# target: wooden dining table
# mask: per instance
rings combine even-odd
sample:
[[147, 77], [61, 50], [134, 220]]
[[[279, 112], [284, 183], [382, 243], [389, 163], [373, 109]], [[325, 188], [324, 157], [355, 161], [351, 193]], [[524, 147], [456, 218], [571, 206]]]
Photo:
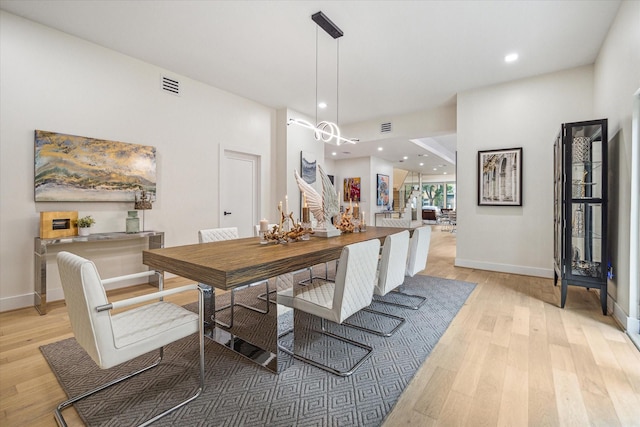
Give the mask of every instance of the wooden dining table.
[[[387, 227], [369, 227], [363, 232], [342, 234], [338, 236], [328, 238], [311, 236], [309, 240], [277, 244], [273, 243], [261, 244], [260, 238], [255, 237], [161, 248], [143, 251], [143, 263], [153, 269], [170, 273], [208, 285], [214, 288], [227, 291], [232, 289], [335, 260], [339, 258], [343, 248], [348, 245], [372, 239], [384, 240], [388, 235], [403, 231], [399, 228]], [[207, 323], [212, 327], [207, 336], [217, 342], [245, 356], [275, 372], [282, 370], [278, 362], [277, 342], [256, 344], [247, 339], [238, 330], [221, 328], [213, 321]], [[276, 340], [279, 335], [277, 315], [267, 316], [243, 309], [264, 327], [265, 322], [270, 322], [274, 331], [272, 335]], [[215, 310], [211, 310], [209, 316], [215, 316]]]

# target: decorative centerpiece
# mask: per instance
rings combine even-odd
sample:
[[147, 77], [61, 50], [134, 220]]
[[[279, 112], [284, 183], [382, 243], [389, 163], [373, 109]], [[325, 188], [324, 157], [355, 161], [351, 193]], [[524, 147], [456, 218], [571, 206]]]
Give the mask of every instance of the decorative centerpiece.
[[[296, 170], [293, 171], [299, 188], [302, 193], [305, 204], [317, 221], [317, 225], [314, 231], [316, 236], [323, 237], [332, 237], [337, 236], [341, 233], [331, 222], [331, 218], [339, 213], [339, 198], [331, 181], [320, 165], [318, 165], [318, 170], [322, 180], [323, 192], [322, 196], [310, 185], [301, 178]], [[303, 223], [304, 221], [304, 207], [303, 209]]]
[[285, 210], [283, 210], [282, 202], [279, 202], [278, 209], [280, 216], [280, 220], [279, 224], [274, 224], [270, 230], [265, 228], [263, 222], [266, 224], [266, 220], [261, 221], [261, 233], [263, 242], [286, 243], [301, 240], [308, 240], [310, 234], [314, 233], [310, 226], [305, 226], [304, 223], [296, 223], [293, 217], [293, 212], [288, 212], [288, 197], [285, 197]]
[[352, 200], [350, 200], [350, 205], [345, 210], [345, 211], [339, 219], [336, 227], [344, 233], [361, 232], [366, 231], [366, 223], [364, 217], [364, 211], [362, 214], [362, 220], [358, 204], [354, 206]]
[[343, 233], [352, 233], [355, 231], [356, 227], [352, 220], [352, 216], [350, 212], [351, 208], [347, 207], [341, 217], [341, 218], [336, 227]]

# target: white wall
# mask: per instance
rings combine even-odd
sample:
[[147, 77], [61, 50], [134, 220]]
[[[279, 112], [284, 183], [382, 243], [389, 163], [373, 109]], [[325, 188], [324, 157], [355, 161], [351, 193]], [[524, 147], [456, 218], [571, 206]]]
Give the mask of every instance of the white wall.
[[[593, 67], [586, 66], [565, 71], [464, 92], [458, 95], [457, 240], [456, 265], [475, 268], [547, 277], [553, 277], [553, 232], [552, 217], [553, 195], [553, 143], [562, 123], [598, 118], [593, 116]], [[490, 207], [477, 205], [477, 151], [482, 150], [523, 147], [523, 207]]]
[[[306, 116], [289, 109], [279, 109], [277, 113], [277, 127], [278, 131], [277, 138], [278, 165], [276, 174], [278, 185], [277, 189], [276, 200], [284, 202], [286, 195], [289, 200], [289, 210], [294, 212], [294, 217], [298, 219], [301, 215], [301, 194], [294, 175], [294, 169], [301, 175], [301, 155], [303, 151], [320, 164], [327, 174], [331, 174], [325, 166], [324, 155], [324, 143], [319, 141], [315, 140], [313, 131], [307, 128], [293, 124], [287, 125], [288, 119], [292, 118], [305, 120], [311, 122], [313, 121]], [[319, 172], [317, 172], [316, 182], [311, 185], [322, 195], [322, 184]], [[274, 212], [274, 216], [269, 219], [279, 220], [275, 207], [269, 210]]]
[[[31, 305], [33, 301], [33, 238], [38, 235], [39, 211], [78, 210], [81, 215], [91, 214], [98, 220], [93, 232], [124, 231], [126, 213], [134, 203], [35, 203], [33, 194], [34, 148], [33, 133], [35, 129], [156, 146], [158, 198], [151, 211], [147, 211], [145, 228], [165, 231], [167, 245], [196, 243], [198, 229], [217, 226], [219, 221], [218, 172], [220, 144], [262, 155], [262, 213], [274, 204], [271, 177], [275, 111], [261, 105], [90, 43], [4, 12], [0, 14], [0, 311]], [[109, 269], [106, 275], [119, 274], [124, 261], [100, 249], [95, 249], [99, 269]], [[181, 81], [182, 96], [169, 95], [159, 89], [160, 76], [163, 72]], [[123, 255], [139, 254], [139, 247], [128, 247]], [[56, 274], [50, 274], [52, 288], [60, 289]]]
[[[421, 138], [438, 135], [451, 134], [456, 132], [456, 105], [450, 105], [403, 115], [399, 116], [388, 116], [377, 119], [341, 126], [342, 133], [345, 135], [350, 135], [358, 137], [361, 141], [373, 141], [381, 139], [396, 138], [404, 138], [408, 139]], [[380, 125], [387, 122], [392, 122], [392, 132], [382, 134], [380, 131]]]
[[637, 301], [630, 301], [629, 294], [630, 286], [639, 286], [630, 277], [630, 262], [639, 261], [630, 259], [631, 193], [632, 145], [632, 117], [633, 95], [640, 87], [640, 1], [625, 1], [621, 5], [616, 18], [599, 53], [594, 69], [594, 115], [608, 118], [609, 132], [609, 251], [615, 275], [614, 279], [609, 281], [609, 292], [616, 302], [615, 312], [622, 310], [623, 313], [616, 313], [624, 325], [628, 323], [622, 318], [629, 314], [632, 304], [636, 312]]

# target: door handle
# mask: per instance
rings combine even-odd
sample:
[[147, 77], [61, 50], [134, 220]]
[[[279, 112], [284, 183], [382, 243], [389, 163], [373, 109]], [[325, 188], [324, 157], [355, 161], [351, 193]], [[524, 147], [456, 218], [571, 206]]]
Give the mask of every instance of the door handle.
[[232, 213], [230, 212], [224, 211], [224, 216], [230, 215]]

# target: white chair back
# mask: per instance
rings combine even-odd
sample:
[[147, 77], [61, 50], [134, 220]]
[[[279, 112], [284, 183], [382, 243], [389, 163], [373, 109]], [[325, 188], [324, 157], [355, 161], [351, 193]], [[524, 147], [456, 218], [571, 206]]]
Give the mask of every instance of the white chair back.
[[108, 363], [109, 353], [115, 351], [113, 339], [114, 334], [109, 311], [98, 312], [95, 308], [108, 303], [106, 294], [96, 267], [93, 262], [68, 252], [60, 252], [57, 256], [58, 267], [70, 321], [76, 340], [98, 365], [102, 367]]
[[333, 298], [332, 311], [336, 313], [340, 323], [372, 302], [380, 243], [378, 239], [371, 240], [346, 246], [342, 251], [335, 279], [335, 286]]
[[403, 283], [405, 278], [410, 237], [409, 232], [405, 230], [403, 231], [386, 237], [382, 250], [382, 254], [378, 270], [378, 280], [374, 292], [377, 295], [383, 296]]
[[219, 241], [238, 239], [239, 237], [238, 231], [237, 227], [229, 227], [225, 228], [221, 228], [207, 229], [199, 230], [198, 235], [200, 243], [205, 243]]
[[419, 272], [426, 268], [431, 234], [431, 226], [426, 226], [415, 229], [409, 245], [409, 252], [407, 261], [406, 276], [412, 277]]

